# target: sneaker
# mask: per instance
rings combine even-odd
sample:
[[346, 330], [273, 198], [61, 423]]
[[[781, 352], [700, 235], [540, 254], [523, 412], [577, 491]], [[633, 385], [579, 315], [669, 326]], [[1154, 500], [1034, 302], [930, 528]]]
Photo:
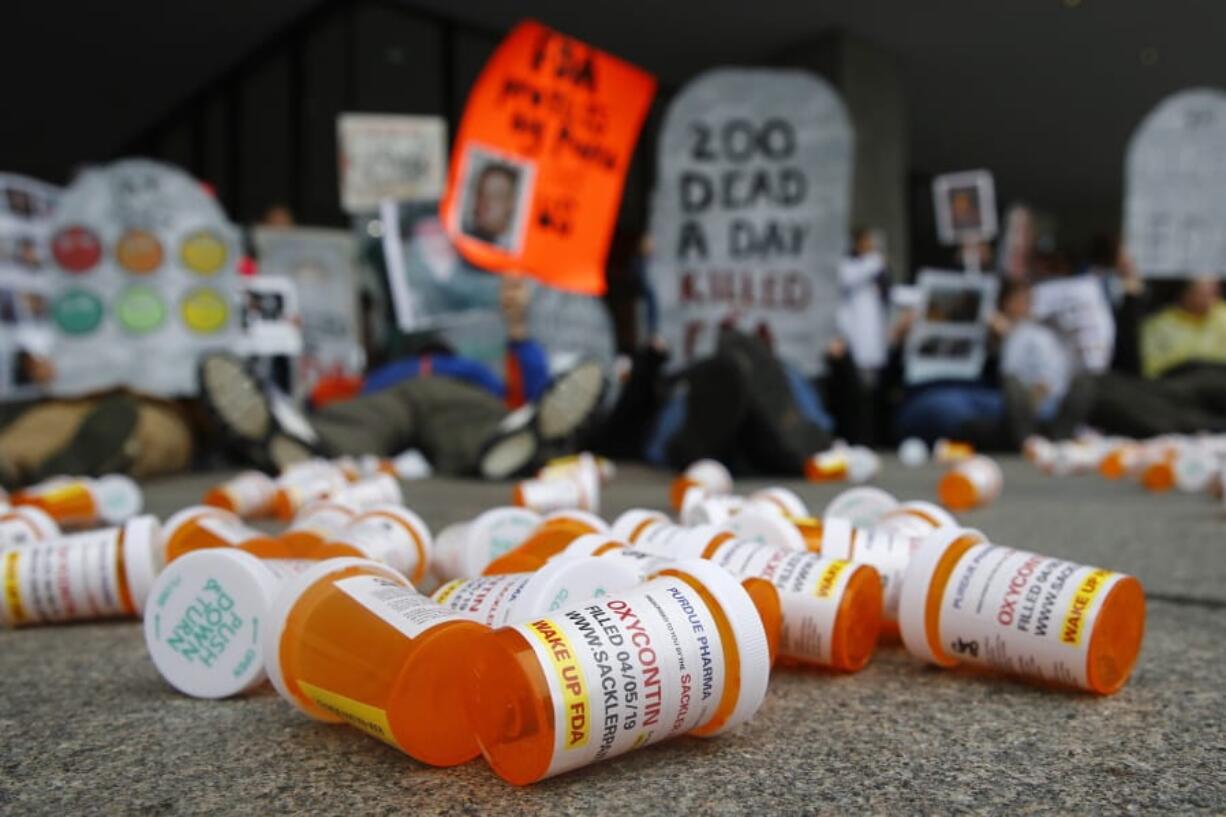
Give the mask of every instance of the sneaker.
[[238, 358], [224, 353], [207, 355], [199, 365], [200, 398], [228, 446], [243, 459], [261, 468], [278, 471], [285, 465], [314, 456], [318, 440], [309, 420], [295, 407], [289, 397], [275, 389], [266, 389]]
[[84, 418], [76, 431], [64, 447], [49, 456], [32, 471], [28, 479], [37, 482], [54, 476], [68, 474], [72, 475], [97, 476], [125, 472], [136, 458], [138, 442], [136, 436], [139, 405], [136, 399], [126, 394], [117, 394], [102, 399]]
[[580, 363], [556, 378], [538, 402], [537, 426], [541, 439], [547, 443], [577, 439], [590, 429], [596, 418], [605, 395], [606, 381], [603, 369], [595, 360]]
[[478, 461], [478, 473], [486, 480], [504, 480], [527, 473], [541, 461], [542, 444], [537, 427], [538, 414], [536, 405], [529, 404], [507, 415], [491, 438], [484, 446]]

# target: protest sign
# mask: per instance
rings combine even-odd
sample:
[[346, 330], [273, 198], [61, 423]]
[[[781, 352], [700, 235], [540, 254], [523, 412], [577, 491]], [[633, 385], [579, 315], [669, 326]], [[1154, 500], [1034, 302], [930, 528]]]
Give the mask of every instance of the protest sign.
[[985, 170], [972, 170], [936, 176], [932, 184], [938, 236], [942, 242], [948, 245], [962, 245], [992, 240], [997, 232], [997, 222], [994, 183], [991, 173]]
[[365, 358], [358, 310], [354, 239], [347, 231], [318, 228], [270, 228], [259, 228], [253, 233], [262, 276], [286, 278], [294, 283], [302, 319], [303, 352], [300, 362], [300, 383], [308, 392], [321, 377], [337, 375], [360, 375], [364, 368]]
[[904, 350], [904, 370], [907, 384], [915, 384], [946, 379], [971, 380], [979, 376], [987, 356], [988, 321], [995, 307], [998, 282], [994, 277], [935, 270], [921, 270], [916, 283], [922, 293], [921, 320], [915, 324], [908, 336]]
[[520, 271], [554, 287], [597, 296], [605, 291], [604, 266], [626, 172], [639, 131], [655, 89], [655, 78], [622, 60], [529, 20], [516, 26], [496, 50], [472, 88], [456, 138], [445, 195], [440, 210], [444, 225], [460, 253], [475, 266], [492, 271]]
[[0, 272], [23, 273], [30, 278], [45, 279], [42, 273], [48, 265], [48, 235], [51, 217], [62, 191], [56, 187], [21, 175], [0, 173]]
[[230, 348], [238, 331], [233, 313], [236, 295], [236, 265], [240, 252], [239, 232], [227, 220], [219, 205], [196, 180], [175, 167], [143, 159], [129, 159], [83, 172], [65, 192], [53, 216], [50, 231], [50, 314], [55, 333], [50, 353], [56, 370], [51, 392], [58, 395], [72, 395], [120, 386], [167, 397], [196, 394], [196, 365], [203, 351]]
[[284, 277], [257, 275], [242, 278], [239, 283], [239, 320], [242, 332], [238, 347], [242, 355], [255, 357], [270, 356], [297, 356], [303, 352], [303, 341], [301, 328], [302, 318], [296, 286], [291, 279]]
[[673, 351], [674, 368], [713, 352], [721, 324], [770, 336], [776, 353], [807, 376], [821, 373], [823, 344], [835, 331], [838, 264], [847, 242], [854, 132], [843, 104], [831, 86], [809, 73], [791, 70], [722, 68], [703, 73], [680, 92], [668, 109], [659, 141], [656, 188], [652, 196], [650, 231], [653, 247], [647, 271], [659, 305], [661, 332]]
[[1032, 314], [1035, 319], [1052, 326], [1077, 350], [1082, 366], [1089, 372], [1103, 372], [1110, 366], [1115, 340], [1115, 328], [1114, 317], [1102, 283], [1096, 276], [1081, 275], [1075, 277], [1046, 281], [1036, 285], [1032, 291]]
[[1177, 278], [1204, 275], [1226, 277], [1226, 92], [1204, 88], [1183, 91], [1166, 98], [1145, 117], [1129, 143], [1125, 166], [1124, 232], [1127, 249], [1142, 275], [1154, 278]]
[[353, 214], [376, 211], [382, 200], [405, 201], [436, 200], [442, 195], [446, 161], [446, 124], [442, 117], [346, 113], [339, 116], [337, 127], [340, 158], [340, 189], [343, 210]]

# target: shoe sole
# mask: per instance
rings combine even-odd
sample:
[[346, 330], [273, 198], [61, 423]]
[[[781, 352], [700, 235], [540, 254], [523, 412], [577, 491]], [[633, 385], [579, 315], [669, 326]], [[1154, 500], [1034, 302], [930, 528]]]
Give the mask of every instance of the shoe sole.
[[543, 442], [552, 442], [572, 436], [592, 419], [601, 403], [606, 385], [602, 367], [593, 361], [579, 364], [558, 378], [542, 398], [539, 404], [537, 424]]
[[534, 431], [529, 428], [516, 431], [496, 439], [488, 446], [481, 456], [478, 469], [482, 477], [489, 480], [504, 480], [517, 475], [527, 470], [537, 458], [540, 451], [540, 444]]
[[200, 380], [202, 396], [214, 415], [228, 433], [243, 443], [260, 443], [267, 439], [272, 431], [272, 417], [268, 401], [258, 383], [245, 369], [238, 359], [227, 356], [210, 356], [201, 363]]

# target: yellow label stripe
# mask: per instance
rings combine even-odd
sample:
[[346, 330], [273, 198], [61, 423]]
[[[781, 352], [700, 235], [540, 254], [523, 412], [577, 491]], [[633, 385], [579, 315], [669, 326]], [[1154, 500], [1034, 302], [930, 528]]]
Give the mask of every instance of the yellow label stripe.
[[587, 744], [591, 733], [590, 705], [585, 680], [575, 652], [566, 636], [553, 620], [541, 619], [525, 625], [542, 645], [549, 656], [563, 695], [563, 721], [554, 725], [564, 736], [563, 746], [567, 750], [581, 748]]
[[1062, 643], [1072, 646], [1079, 646], [1085, 627], [1086, 613], [1097, 596], [1113, 574], [1108, 570], [1096, 569], [1084, 578], [1071, 600], [1060, 631], [1060, 639]]
[[339, 717], [351, 725], [399, 749], [401, 748], [395, 739], [385, 710], [352, 699], [337, 693], [300, 680], [297, 685], [308, 698], [327, 711]]

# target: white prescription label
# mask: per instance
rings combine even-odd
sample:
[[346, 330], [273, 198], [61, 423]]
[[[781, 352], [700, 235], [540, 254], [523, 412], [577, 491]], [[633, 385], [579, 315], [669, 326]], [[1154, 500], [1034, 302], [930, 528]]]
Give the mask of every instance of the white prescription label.
[[832, 657], [832, 640], [840, 604], [848, 582], [856, 570], [849, 561], [827, 558], [813, 553], [737, 540], [731, 540], [718, 548], [710, 559], [739, 578], [759, 578], [769, 581], [780, 593], [782, 620], [779, 652], [783, 656], [811, 663], [829, 664]]
[[833, 543], [829, 546], [823, 545], [822, 554], [830, 558], [843, 559], [873, 566], [879, 573], [883, 587], [883, 619], [895, 623], [898, 619], [902, 579], [914, 551], [923, 540], [908, 534], [885, 531], [870, 531], [855, 529], [851, 538], [844, 543]]
[[24, 547], [40, 541], [42, 537], [34, 522], [15, 512], [0, 519], [0, 548], [15, 547]]
[[440, 587], [432, 597], [435, 602], [465, 617], [491, 627], [499, 627], [507, 623], [510, 612], [534, 574], [511, 573], [464, 580], [455, 580]]
[[1008, 672], [1085, 688], [1087, 684], [1086, 659], [1095, 619], [1112, 587], [1123, 577], [1119, 574], [1050, 557], [985, 543], [969, 548], [950, 575], [941, 604], [939, 632], [943, 648], [962, 661], [993, 667]]
[[548, 777], [687, 732], [708, 722], [719, 708], [727, 681], [724, 651], [715, 616], [693, 588], [678, 578], [660, 577], [619, 598], [593, 602], [568, 611], [515, 626], [537, 655], [554, 703], [555, 746]]
[[15, 625], [29, 623], [66, 621], [135, 614], [135, 609], [121, 591], [122, 529], [113, 528], [63, 537], [57, 540], [4, 551], [0, 558], [4, 587], [2, 608], [4, 620]]
[[467, 619], [448, 608], [439, 605], [413, 588], [379, 576], [369, 575], [360, 575], [337, 580], [333, 585], [371, 612], [408, 637], [415, 638], [433, 627], [446, 622]]
[[422, 544], [413, 530], [402, 520], [390, 514], [374, 512], [363, 516], [344, 532], [345, 540], [361, 549], [370, 558], [388, 565], [406, 576], [412, 576], [424, 555]]

